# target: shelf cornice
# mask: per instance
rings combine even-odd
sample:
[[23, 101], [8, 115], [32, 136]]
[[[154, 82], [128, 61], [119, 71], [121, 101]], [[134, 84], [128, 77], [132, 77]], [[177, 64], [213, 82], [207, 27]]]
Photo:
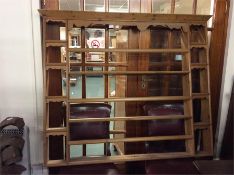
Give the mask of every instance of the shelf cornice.
[[156, 22], [154, 21], [166, 23], [168, 22], [177, 23], [184, 23], [205, 22], [209, 20], [211, 16], [212, 15], [194, 15], [172, 14], [161, 14], [139, 13], [119, 13], [101, 12], [97, 12], [75, 11], [53, 10], [46, 10], [40, 9], [38, 10], [41, 16], [44, 17], [56, 19], [65, 19], [69, 20], [76, 19], [74, 20], [95, 21], [106, 21], [127, 22]]

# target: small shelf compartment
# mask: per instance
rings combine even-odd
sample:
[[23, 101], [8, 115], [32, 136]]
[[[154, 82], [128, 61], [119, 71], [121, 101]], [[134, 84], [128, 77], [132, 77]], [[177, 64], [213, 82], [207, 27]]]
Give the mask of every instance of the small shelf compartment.
[[197, 155], [202, 154], [211, 155], [212, 157], [212, 151], [211, 153], [212, 147], [212, 143], [206, 138], [210, 138], [211, 136], [211, 127], [207, 126], [209, 127], [203, 128], [195, 129], [194, 133], [195, 139], [195, 154]]
[[208, 88], [207, 69], [192, 69], [191, 73], [192, 77], [192, 93], [208, 93]]
[[46, 84], [47, 89], [46, 94], [48, 96], [55, 96], [55, 97], [59, 96], [61, 97], [66, 96], [66, 71], [62, 69], [49, 69], [47, 70], [46, 71], [46, 75], [47, 79]]
[[207, 110], [209, 107], [209, 100], [206, 98], [202, 98], [204, 99], [193, 99], [193, 115], [195, 124], [197, 122], [210, 122], [210, 116], [211, 118], [209, 111]]
[[206, 42], [206, 31], [204, 26], [202, 25], [191, 25], [190, 28], [190, 44], [195, 45], [206, 44], [207, 40]]
[[[47, 119], [48, 119], [47, 123], [47, 127], [48, 129], [52, 129], [51, 131], [53, 131], [53, 127], [54, 128], [62, 128], [66, 127], [66, 118], [67, 104], [63, 101], [59, 102], [48, 102], [47, 105]], [[58, 129], [59, 133], [61, 131]]]
[[46, 62], [47, 64], [54, 63], [66, 63], [66, 47], [62, 46], [49, 46], [51, 47], [47, 47], [46, 50]]
[[51, 135], [47, 137], [48, 148], [49, 153], [47, 158], [47, 162], [49, 162], [51, 160], [65, 160], [65, 156], [66, 154], [65, 155], [66, 150], [65, 152], [66, 142], [66, 137], [63, 135], [57, 135], [55, 136]]
[[45, 39], [48, 40], [61, 40], [65, 41], [66, 39], [66, 25], [65, 21], [59, 21], [51, 20], [46, 22], [46, 28]]
[[192, 48], [191, 49], [191, 63], [194, 64], [192, 63], [197, 63], [206, 64], [207, 62], [207, 52], [205, 48], [200, 48], [194, 47]]

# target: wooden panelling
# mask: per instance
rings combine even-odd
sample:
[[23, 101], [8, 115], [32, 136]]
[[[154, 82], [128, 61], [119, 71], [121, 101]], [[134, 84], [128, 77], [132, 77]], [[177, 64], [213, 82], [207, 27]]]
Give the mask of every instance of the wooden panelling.
[[[127, 86], [126, 96], [129, 97], [133, 97], [137, 96], [137, 88], [138, 90], [137, 81], [138, 77], [139, 76], [136, 75], [128, 77]], [[138, 42], [139, 38], [139, 31], [136, 29], [132, 29], [130, 30], [129, 31], [129, 49], [134, 48], [139, 48]], [[139, 57], [139, 54], [133, 53], [129, 53], [128, 56], [128, 65], [127, 70], [130, 71], [134, 70], [138, 70], [138, 66], [136, 66], [136, 59], [140, 58]], [[126, 105], [126, 116], [135, 116], [139, 115], [137, 109], [137, 102], [127, 102]], [[138, 122], [130, 122], [132, 123], [126, 122], [126, 131], [127, 129], [126, 137], [135, 137], [136, 135], [136, 129]], [[137, 144], [135, 143], [126, 143], [125, 146], [125, 150], [126, 154], [130, 154], [136, 152], [137, 152]]]
[[210, 78], [211, 86], [211, 104], [213, 119], [213, 125], [214, 137], [215, 135], [215, 130], [216, 130], [219, 105], [220, 91], [222, 79], [223, 68], [224, 56], [226, 41], [227, 32], [228, 18], [229, 12], [230, 0], [216, 0], [214, 19], [214, 24], [212, 33], [211, 37], [210, 48]]
[[41, 7], [42, 9], [57, 10], [59, 9], [59, 0], [41, 0]]

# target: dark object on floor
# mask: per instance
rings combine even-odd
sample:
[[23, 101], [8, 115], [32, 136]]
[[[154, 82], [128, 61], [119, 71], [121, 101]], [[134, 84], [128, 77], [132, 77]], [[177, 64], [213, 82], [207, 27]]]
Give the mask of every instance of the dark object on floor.
[[[165, 136], [180, 135], [184, 135], [185, 131], [184, 126], [184, 121], [181, 119], [176, 119], [174, 120], [168, 119], [166, 120], [149, 120], [148, 123], [148, 136]], [[152, 153], [174, 152], [184, 152], [185, 150], [185, 141], [181, 140], [167, 140], [169, 141], [164, 141], [148, 142], [146, 145], [146, 151]], [[160, 105], [152, 104], [148, 104], [144, 106], [144, 110], [147, 116], [153, 116], [174, 115], [183, 115], [183, 106], [180, 104], [170, 104]]]
[[146, 172], [147, 175], [160, 174], [199, 174], [195, 166], [193, 165], [192, 160], [186, 159], [172, 159], [170, 160], [163, 160], [147, 161], [146, 164], [145, 168]]
[[233, 174], [233, 160], [196, 160], [195, 162], [194, 160], [194, 164], [197, 168], [200, 174]]
[[[73, 140], [80, 140], [101, 139], [109, 139], [109, 122], [81, 122], [77, 123], [70, 123], [70, 139]], [[111, 105], [103, 103], [87, 103], [83, 104], [71, 104], [70, 109], [71, 113], [70, 116], [72, 119], [79, 118], [108, 118], [110, 117], [111, 109]], [[106, 155], [110, 155], [110, 144], [106, 142], [104, 149], [105, 156]]]
[[109, 175], [118, 175], [119, 173], [116, 166], [113, 164], [97, 164], [93, 165], [83, 165], [75, 166], [59, 167], [49, 168], [49, 174], [53, 175], [56, 174], [66, 175], [71, 174], [88, 174]]
[[[14, 165], [14, 163], [16, 163], [22, 160], [23, 154], [22, 156], [22, 152], [24, 145], [24, 139], [22, 138], [22, 134], [23, 128], [25, 124], [22, 118], [18, 117], [8, 117], [0, 123], [0, 167], [2, 168], [0, 169], [9, 167], [9, 165]], [[12, 126], [16, 126], [18, 128], [16, 129], [12, 129]]]
[[[82, 122], [78, 123], [71, 123], [70, 126], [70, 134], [71, 140], [77, 140], [96, 139], [100, 139], [109, 138], [109, 122]], [[70, 114], [72, 119], [79, 118], [108, 118], [110, 117], [111, 107], [110, 105], [102, 103], [89, 103], [85, 104], [77, 104], [71, 105], [70, 110], [71, 108], [71, 114]]]
[[7, 126], [11, 126], [9, 125], [15, 126], [19, 129], [22, 129], [23, 128], [25, 124], [23, 118], [17, 117], [7, 117], [7, 118], [3, 120], [0, 124], [0, 130], [1, 130]]
[[21, 173], [27, 169], [24, 167], [24, 166], [16, 164], [15, 164], [8, 166], [4, 166], [1, 168], [0, 169], [0, 174], [3, 175], [18, 175], [23, 174]]
[[[172, 159], [168, 160], [162, 160], [146, 161], [145, 168], [146, 175], [151, 174], [198, 174], [198, 172], [193, 164], [193, 161], [189, 159]], [[184, 120], [180, 119], [171, 120], [173, 119], [168, 119], [166, 120], [153, 120], [148, 122], [148, 136], [159, 136], [180, 135], [184, 135], [185, 131], [184, 124]], [[170, 141], [160, 141], [146, 144], [146, 148], [147, 152], [161, 153], [164, 152], [186, 152], [185, 145], [185, 141], [175, 140]], [[180, 104], [170, 104], [160, 105], [151, 104], [143, 106], [144, 108], [146, 115], [152, 116], [175, 115], [183, 115], [183, 106]]]

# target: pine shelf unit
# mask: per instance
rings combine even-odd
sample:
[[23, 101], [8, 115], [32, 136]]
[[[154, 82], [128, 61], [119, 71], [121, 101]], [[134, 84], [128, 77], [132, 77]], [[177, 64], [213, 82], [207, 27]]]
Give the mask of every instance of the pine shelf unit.
[[[207, 32], [207, 20], [211, 17], [207, 15], [176, 15], [166, 14], [112, 13], [82, 12], [50, 10], [39, 10], [43, 23], [43, 56], [44, 78], [44, 164], [49, 167], [115, 162], [191, 157], [212, 156], [213, 150], [211, 113], [210, 104], [209, 63]], [[83, 155], [72, 159], [70, 151], [70, 145], [78, 145], [100, 143], [112, 143], [117, 144], [121, 142], [127, 148], [129, 142], [159, 141], [160, 140], [184, 140], [186, 147], [185, 152], [153, 153], [140, 153], [127, 154], [122, 150], [120, 155], [93, 157]], [[151, 120], [184, 120], [185, 135], [161, 136], [145, 136], [127, 137], [130, 131], [126, 126], [126, 122], [143, 122]], [[71, 104], [82, 103], [97, 103], [116, 103], [116, 111], [120, 106], [128, 111], [130, 105], [134, 103], [137, 107], [135, 115], [119, 115], [109, 118], [90, 118], [74, 119], [70, 117], [71, 113], [70, 108]], [[108, 139], [84, 140], [70, 140], [70, 124], [80, 122], [125, 122], [125, 128], [109, 131], [115, 137]], [[139, 115], [140, 107], [147, 102], [158, 102], [162, 103], [176, 102], [183, 103], [184, 115], [151, 116]], [[103, 97], [88, 98], [87, 93], [87, 77], [98, 76], [103, 77]], [[86, 31], [97, 29], [105, 31], [104, 39], [105, 43], [103, 48], [86, 48]], [[115, 96], [111, 96], [110, 83], [113, 76], [121, 83], [117, 90], [122, 90], [123, 94], [116, 92]], [[112, 41], [110, 30], [114, 30], [116, 39], [118, 37], [121, 42], [115, 41], [115, 48], [109, 46]], [[79, 97], [72, 97], [72, 88], [79, 86]], [[127, 40], [118, 36], [121, 30], [127, 31]], [[124, 137], [116, 137], [116, 135], [124, 133]], [[89, 71], [90, 66], [93, 70], [101, 67], [101, 69]], [[91, 61], [87, 59], [91, 54]], [[70, 33], [75, 30], [74, 36]], [[92, 62], [94, 58], [98, 60]]]

